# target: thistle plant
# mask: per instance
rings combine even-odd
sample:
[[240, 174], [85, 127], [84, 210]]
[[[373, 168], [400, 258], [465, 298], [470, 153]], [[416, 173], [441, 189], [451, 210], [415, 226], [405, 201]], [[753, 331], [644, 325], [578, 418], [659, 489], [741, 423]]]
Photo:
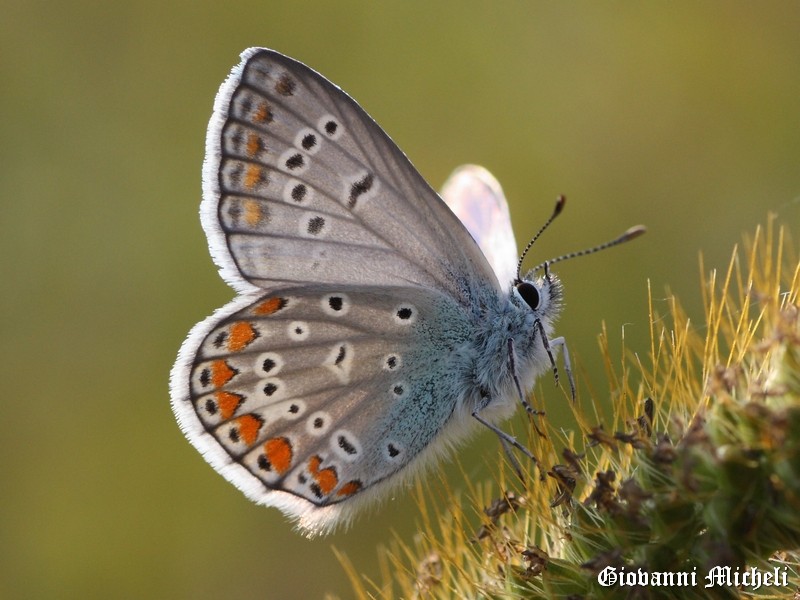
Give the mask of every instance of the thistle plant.
[[670, 298], [668, 315], [659, 315], [649, 292], [650, 348], [623, 351], [622, 360], [611, 359], [606, 330], [599, 337], [608, 380], [612, 417], [604, 420], [591, 402], [573, 404], [576, 429], [568, 432], [546, 418], [530, 424], [525, 440], [540, 462], [524, 462], [522, 482], [501, 452], [497, 456], [496, 478], [456, 493], [448, 485], [417, 487], [421, 518], [419, 532], [411, 543], [397, 539], [381, 552], [383, 582], [366, 580], [342, 557], [358, 598], [774, 598], [800, 597], [800, 305], [800, 265], [785, 231], [771, 218], [733, 256], [725, 273], [711, 272], [701, 281], [706, 320], [700, 328], [692, 324], [676, 299]]

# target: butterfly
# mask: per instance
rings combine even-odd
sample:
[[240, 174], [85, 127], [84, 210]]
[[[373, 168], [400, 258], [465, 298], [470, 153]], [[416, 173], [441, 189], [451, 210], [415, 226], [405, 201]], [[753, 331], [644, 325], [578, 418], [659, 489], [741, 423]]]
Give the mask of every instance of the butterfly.
[[545, 263], [521, 278], [507, 204], [497, 180], [479, 166], [460, 169], [444, 187], [445, 203], [386, 134], [351, 97], [309, 67], [270, 49], [248, 48], [217, 94], [206, 140], [201, 218], [212, 256], [223, 277], [240, 295], [193, 328], [182, 346], [170, 378], [171, 403], [182, 432], [212, 466], [254, 502], [279, 508], [308, 536], [327, 533], [446, 453], [453, 445], [484, 425], [513, 443], [494, 423], [511, 415], [542, 372], [555, 368], [554, 352], [564, 344], [552, 332], [562, 301], [562, 285]]

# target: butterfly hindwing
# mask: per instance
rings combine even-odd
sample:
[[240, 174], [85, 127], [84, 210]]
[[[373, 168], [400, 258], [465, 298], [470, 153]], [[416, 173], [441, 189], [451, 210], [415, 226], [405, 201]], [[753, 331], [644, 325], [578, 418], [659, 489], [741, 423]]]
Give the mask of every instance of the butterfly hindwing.
[[460, 223], [392, 141], [350, 97], [307, 66], [267, 49], [250, 49], [219, 91], [208, 135], [204, 182], [203, 220], [215, 258], [228, 282], [244, 292], [254, 287], [268, 289], [287, 283], [310, 283], [394, 285], [406, 283], [441, 289], [466, 305], [470, 300], [470, 286], [478, 282], [497, 287], [491, 269]]
[[303, 286], [283, 289], [243, 304], [240, 299], [202, 324], [189, 339], [194, 341], [190, 368], [186, 371], [188, 394], [177, 408], [183, 429], [214, 466], [255, 501], [285, 509], [308, 531], [323, 531], [389, 481], [396, 483], [403, 477], [394, 477], [405, 465], [420, 463], [442, 446], [433, 440], [445, 429], [455, 407], [451, 399], [461, 391], [452, 387], [452, 350], [467, 340], [467, 327], [452, 327], [462, 309], [446, 295], [417, 288]]

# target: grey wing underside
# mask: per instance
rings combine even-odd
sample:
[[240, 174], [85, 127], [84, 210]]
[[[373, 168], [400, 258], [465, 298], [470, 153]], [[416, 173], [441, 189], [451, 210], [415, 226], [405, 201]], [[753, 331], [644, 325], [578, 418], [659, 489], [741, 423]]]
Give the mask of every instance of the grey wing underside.
[[457, 304], [441, 294], [415, 288], [301, 287], [251, 299], [239, 299], [197, 327], [190, 337], [186, 354], [191, 363], [183, 375], [188, 394], [176, 402], [176, 412], [190, 439], [216, 468], [255, 501], [281, 506], [281, 496], [305, 500], [319, 507], [332, 506], [388, 479], [405, 467], [443, 449], [439, 433], [447, 427], [461, 392], [453, 378], [455, 350], [470, 337]]
[[239, 290], [268, 289], [288, 283], [313, 283], [389, 285], [414, 284], [444, 290], [463, 304], [471, 303], [474, 285], [499, 286], [489, 264], [460, 222], [380, 127], [343, 91], [306, 66], [271, 50], [249, 49], [219, 91], [209, 129], [204, 174], [204, 199], [201, 212], [213, 254], [226, 280]]

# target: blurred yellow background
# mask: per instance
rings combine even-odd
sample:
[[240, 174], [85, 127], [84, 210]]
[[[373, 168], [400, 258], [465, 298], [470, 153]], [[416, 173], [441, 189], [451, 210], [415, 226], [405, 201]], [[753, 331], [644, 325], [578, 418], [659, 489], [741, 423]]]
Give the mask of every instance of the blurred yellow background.
[[[605, 240], [638, 222], [649, 226], [649, 234], [627, 246], [557, 266], [565, 285], [566, 308], [559, 327], [602, 402], [605, 389], [596, 338], [604, 319], [617, 349], [624, 324], [628, 348], [647, 353], [647, 278], [660, 300], [669, 284], [699, 322], [698, 253], [703, 251], [708, 266], [725, 267], [732, 246], [773, 210], [798, 235], [800, 227], [800, 3], [717, 1], [656, 3], [536, 2], [152, 2], [0, 2], [0, 140], [2, 370], [6, 373], [0, 441], [0, 598], [321, 598], [327, 590], [348, 598], [351, 590], [330, 546], [346, 551], [359, 571], [378, 578], [375, 546], [397, 533], [411, 540], [417, 510], [404, 492], [346, 532], [313, 542], [296, 535], [277, 510], [256, 507], [209, 468], [180, 434], [168, 404], [168, 372], [188, 328], [232, 297], [209, 258], [198, 215], [205, 130], [217, 88], [248, 45], [268, 46], [301, 60], [344, 88], [381, 124], [436, 188], [456, 165], [480, 163], [497, 175], [509, 199], [520, 244], [546, 219], [559, 192], [570, 198], [566, 210], [535, 249], [529, 264]], [[487, 432], [459, 453], [467, 476], [483, 480], [490, 471], [483, 454], [495, 454], [498, 442]], [[544, 378], [539, 387], [550, 419], [557, 420], [565, 396]], [[449, 481], [457, 488], [464, 476], [454, 471]]]

